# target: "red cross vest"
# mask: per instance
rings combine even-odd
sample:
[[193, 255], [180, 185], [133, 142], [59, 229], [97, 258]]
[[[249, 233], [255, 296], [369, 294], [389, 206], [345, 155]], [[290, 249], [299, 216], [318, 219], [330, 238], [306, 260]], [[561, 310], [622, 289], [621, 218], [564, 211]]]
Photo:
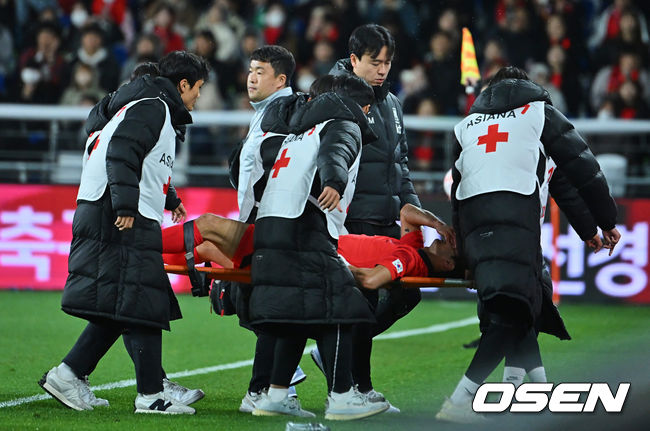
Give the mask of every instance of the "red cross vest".
[[500, 191], [508, 191], [526, 195], [532, 194], [537, 186], [541, 186], [536, 175], [540, 154], [545, 157], [544, 147], [540, 140], [545, 121], [544, 110], [545, 102], [537, 101], [502, 113], [492, 114], [475, 113], [468, 116], [455, 126], [454, 130], [456, 137], [462, 148], [461, 154], [455, 164], [461, 175], [461, 180], [456, 191], [456, 199], [463, 200], [481, 194]]
[[[162, 223], [167, 190], [171, 181], [172, 169], [175, 156], [176, 134], [171, 122], [170, 112], [165, 102], [156, 97], [165, 107], [165, 120], [158, 140], [154, 146], [145, 156], [142, 167], [139, 188], [138, 212], [143, 216]], [[87, 139], [84, 152], [81, 178], [77, 200], [95, 201], [102, 197], [108, 184], [106, 169], [106, 158], [108, 146], [115, 131], [125, 117], [128, 110], [139, 101], [152, 99], [141, 99], [130, 102], [116, 113], [101, 131], [93, 132]], [[91, 144], [94, 148], [89, 156], [88, 154]]]
[[[310, 201], [320, 209], [317, 199], [310, 195], [311, 188], [317, 171], [317, 158], [320, 147], [320, 133], [330, 119], [299, 135], [291, 134], [286, 137], [278, 153], [261, 200], [256, 219], [267, 217], [276, 217], [293, 219], [301, 216], [308, 201]], [[348, 181], [340, 202], [343, 213], [336, 209], [330, 212], [325, 212], [329, 234], [336, 239], [344, 232], [343, 224], [345, 220], [346, 210], [351, 201], [354, 192], [360, 157], [360, 153], [348, 172]]]

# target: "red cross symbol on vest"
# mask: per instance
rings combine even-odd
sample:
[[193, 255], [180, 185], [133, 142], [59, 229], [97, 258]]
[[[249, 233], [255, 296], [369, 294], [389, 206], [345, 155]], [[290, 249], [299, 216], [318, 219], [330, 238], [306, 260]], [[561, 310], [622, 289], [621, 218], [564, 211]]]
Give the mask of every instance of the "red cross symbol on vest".
[[287, 157], [286, 158], [287, 148], [285, 148], [282, 153], [279, 159], [277, 159], [272, 168], [273, 170], [272, 178], [276, 178], [278, 176], [280, 169], [288, 166], [289, 162], [291, 159]]
[[478, 144], [476, 145], [481, 145], [485, 144], [486, 153], [495, 152], [497, 148], [497, 142], [507, 142], [509, 133], [505, 132], [499, 132], [498, 130], [499, 124], [495, 124], [488, 127], [488, 133], [479, 137]]

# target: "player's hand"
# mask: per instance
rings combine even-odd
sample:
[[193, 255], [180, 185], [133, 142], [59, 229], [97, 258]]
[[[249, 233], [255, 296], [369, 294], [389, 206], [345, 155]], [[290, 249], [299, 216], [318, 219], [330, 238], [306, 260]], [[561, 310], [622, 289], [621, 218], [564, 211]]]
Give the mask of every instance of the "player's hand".
[[585, 241], [586, 245], [590, 248], [594, 249], [594, 253], [596, 253], [602, 249], [603, 247], [603, 243], [598, 233], [592, 238], [590, 239]]
[[340, 196], [338, 192], [333, 188], [329, 186], [325, 186], [321, 194], [318, 199], [319, 204], [322, 209], [330, 211], [334, 210], [335, 208], [342, 212], [339, 202], [340, 202]]
[[187, 212], [184, 207], [182, 203], [180, 203], [178, 207], [176, 209], [172, 210], [172, 222], [177, 223], [185, 221], [187, 217]]
[[454, 228], [441, 222], [440, 225], [435, 227], [436, 231], [444, 238], [445, 242], [449, 243], [454, 250], [456, 250], [456, 236]]
[[603, 238], [604, 248], [609, 248], [609, 256], [611, 256], [614, 248], [619, 241], [621, 237], [621, 235], [617, 229], [617, 228], [610, 229], [612, 230], [603, 231]]
[[128, 216], [118, 216], [114, 224], [121, 231], [132, 228], [134, 220], [134, 217]]

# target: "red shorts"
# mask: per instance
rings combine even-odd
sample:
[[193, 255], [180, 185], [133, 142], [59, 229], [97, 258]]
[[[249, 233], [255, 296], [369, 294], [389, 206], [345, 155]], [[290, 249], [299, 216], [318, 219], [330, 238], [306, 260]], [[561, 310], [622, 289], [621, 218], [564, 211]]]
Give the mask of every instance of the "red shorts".
[[236, 250], [232, 259], [234, 269], [244, 269], [250, 267], [251, 263], [251, 259], [254, 251], [253, 242], [253, 236], [255, 227], [254, 224], [250, 224], [244, 233]]

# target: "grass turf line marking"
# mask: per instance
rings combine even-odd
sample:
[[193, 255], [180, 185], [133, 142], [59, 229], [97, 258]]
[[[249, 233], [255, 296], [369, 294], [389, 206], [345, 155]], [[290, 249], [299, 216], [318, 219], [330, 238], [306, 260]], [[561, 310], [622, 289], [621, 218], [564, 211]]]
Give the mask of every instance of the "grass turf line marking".
[[[470, 317], [465, 319], [434, 325], [427, 327], [409, 330], [398, 331], [382, 334], [374, 338], [376, 340], [383, 340], [396, 339], [419, 335], [443, 332], [453, 329], [471, 325], [479, 322], [478, 317]], [[168, 378], [172, 379], [175, 378], [192, 376], [239, 368], [252, 365], [254, 360], [250, 359], [221, 365], [200, 368], [192, 370], [187, 370], [168, 374]], [[52, 398], [47, 394], [41, 394], [37, 395], [0, 402], [0, 408], [11, 407]], [[131, 386], [135, 386], [136, 382], [135, 379], [126, 379], [118, 381], [91, 387], [92, 391], [99, 390], [109, 390]], [[312, 344], [305, 348], [303, 355], [308, 354], [316, 346]]]

